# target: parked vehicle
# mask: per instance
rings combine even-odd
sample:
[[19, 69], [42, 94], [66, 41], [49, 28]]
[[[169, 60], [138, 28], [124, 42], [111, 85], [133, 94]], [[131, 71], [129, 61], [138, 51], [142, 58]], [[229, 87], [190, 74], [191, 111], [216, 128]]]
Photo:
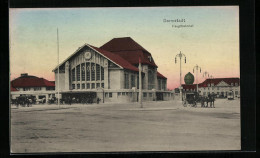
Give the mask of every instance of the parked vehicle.
[[234, 92], [231, 90], [230, 90], [227, 95], [228, 100], [233, 100], [234, 98]]
[[185, 106], [189, 105], [193, 107], [197, 107], [197, 102], [199, 102], [199, 96], [197, 92], [189, 92], [187, 93], [183, 93], [183, 106], [187, 107]]

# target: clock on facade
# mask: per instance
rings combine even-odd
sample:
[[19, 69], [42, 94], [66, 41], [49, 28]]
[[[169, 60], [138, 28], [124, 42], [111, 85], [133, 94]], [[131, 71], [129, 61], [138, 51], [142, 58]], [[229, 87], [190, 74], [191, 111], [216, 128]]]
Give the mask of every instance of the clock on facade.
[[89, 51], [85, 52], [84, 57], [87, 61], [88, 60], [91, 59], [92, 55], [91, 56], [91, 52], [87, 52]]

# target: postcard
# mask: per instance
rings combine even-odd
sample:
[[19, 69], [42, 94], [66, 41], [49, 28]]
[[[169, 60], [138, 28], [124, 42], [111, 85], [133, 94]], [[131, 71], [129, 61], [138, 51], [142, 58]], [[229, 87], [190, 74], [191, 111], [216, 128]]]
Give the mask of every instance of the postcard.
[[125, 152], [148, 151], [198, 151], [241, 150], [240, 99], [239, 12], [239, 6], [188, 6], [184, 7], [153, 7], [73, 8], [9, 8], [10, 70], [10, 146], [11, 154], [24, 153], [85, 152]]

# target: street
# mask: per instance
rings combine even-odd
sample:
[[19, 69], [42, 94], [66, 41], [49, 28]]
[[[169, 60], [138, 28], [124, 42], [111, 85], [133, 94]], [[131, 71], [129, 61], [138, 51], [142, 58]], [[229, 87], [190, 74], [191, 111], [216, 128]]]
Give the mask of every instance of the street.
[[31, 107], [19, 107], [11, 106], [11, 153], [64, 152], [107, 152], [130, 151], [171, 151], [216, 150], [240, 150], [240, 100], [217, 99], [215, 103], [215, 108], [201, 108], [199, 104], [197, 108], [189, 107], [183, 107], [180, 101], [172, 101], [144, 102], [142, 109], [138, 103], [120, 103], [91, 104], [56, 105], [34, 105]]

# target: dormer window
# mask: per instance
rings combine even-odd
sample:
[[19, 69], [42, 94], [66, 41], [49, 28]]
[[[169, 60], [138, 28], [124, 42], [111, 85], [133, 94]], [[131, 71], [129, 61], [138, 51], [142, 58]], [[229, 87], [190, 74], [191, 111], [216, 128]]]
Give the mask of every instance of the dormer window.
[[208, 84], [208, 87], [210, 87], [210, 84]]
[[231, 83], [231, 86], [233, 86], [233, 83]]
[[235, 83], [235, 86], [238, 86], [238, 83]]
[[211, 86], [214, 86], [214, 83], [211, 83]]

